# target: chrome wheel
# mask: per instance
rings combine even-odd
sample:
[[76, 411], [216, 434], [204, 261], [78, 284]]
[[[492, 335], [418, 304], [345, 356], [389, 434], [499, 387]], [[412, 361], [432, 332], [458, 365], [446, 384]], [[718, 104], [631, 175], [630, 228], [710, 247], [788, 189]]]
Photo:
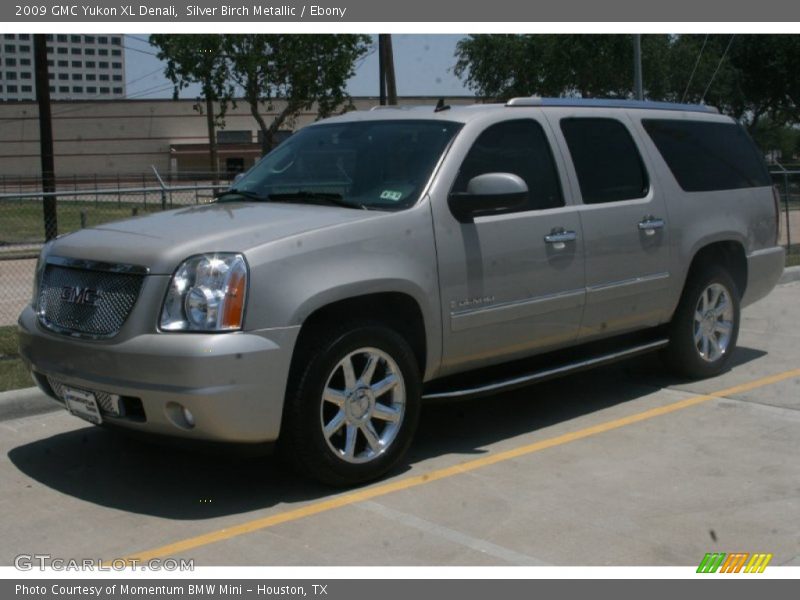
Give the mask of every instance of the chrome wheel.
[[378, 348], [366, 347], [350, 353], [337, 363], [327, 379], [321, 400], [320, 419], [323, 435], [330, 450], [340, 459], [349, 463], [363, 463], [368, 462], [383, 454], [395, 440], [403, 422], [406, 405], [406, 393], [402, 372], [393, 358]]
[[719, 283], [712, 283], [701, 293], [695, 308], [693, 324], [693, 337], [695, 348], [702, 359], [707, 362], [714, 362], [724, 356], [728, 350], [734, 328], [734, 307], [729, 290]]

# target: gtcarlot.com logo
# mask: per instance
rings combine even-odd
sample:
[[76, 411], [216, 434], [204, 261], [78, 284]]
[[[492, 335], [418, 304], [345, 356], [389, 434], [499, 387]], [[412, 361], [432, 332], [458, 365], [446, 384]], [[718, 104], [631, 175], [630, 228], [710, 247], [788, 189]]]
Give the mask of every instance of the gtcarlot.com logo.
[[760, 553], [732, 553], [728, 554], [724, 553], [706, 553], [695, 572], [700, 573], [763, 573], [773, 556], [772, 554]]
[[64, 558], [54, 557], [49, 554], [20, 554], [15, 557], [14, 565], [17, 570], [25, 571], [50, 569], [57, 571], [124, 571], [128, 569], [146, 571], [194, 571], [194, 559], [155, 558], [146, 560], [141, 560], [134, 558], [120, 558], [109, 560], [103, 560], [99, 558]]

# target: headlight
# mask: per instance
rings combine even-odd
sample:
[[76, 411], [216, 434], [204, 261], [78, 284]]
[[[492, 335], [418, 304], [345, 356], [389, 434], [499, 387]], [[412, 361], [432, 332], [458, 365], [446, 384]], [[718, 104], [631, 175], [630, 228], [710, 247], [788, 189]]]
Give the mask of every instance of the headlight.
[[228, 253], [218, 253], [195, 256], [188, 259], [178, 268], [171, 280], [161, 313], [160, 326], [162, 330], [173, 331], [228, 331], [242, 328], [248, 281], [248, 268], [243, 255]]
[[33, 284], [31, 304], [34, 310], [38, 311], [39, 298], [38, 298], [40, 289], [42, 276], [46, 262], [46, 258], [53, 241], [51, 241], [44, 244], [37, 261], [33, 280]]

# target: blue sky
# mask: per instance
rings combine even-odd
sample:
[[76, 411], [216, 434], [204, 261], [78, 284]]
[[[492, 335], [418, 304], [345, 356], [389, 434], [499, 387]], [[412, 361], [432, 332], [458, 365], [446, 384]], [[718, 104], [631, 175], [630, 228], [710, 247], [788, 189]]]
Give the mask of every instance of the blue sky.
[[[455, 45], [464, 35], [440, 34], [392, 34], [398, 94], [402, 96], [446, 96], [473, 95], [453, 73]], [[163, 74], [163, 64], [153, 55], [154, 49], [147, 44], [148, 34], [125, 35], [127, 95], [134, 98], [171, 98], [172, 86]], [[373, 51], [358, 65], [356, 74], [348, 84], [348, 92], [354, 96], [378, 96], [378, 63], [377, 52]], [[200, 93], [195, 86], [181, 91], [181, 98], [196, 98]]]

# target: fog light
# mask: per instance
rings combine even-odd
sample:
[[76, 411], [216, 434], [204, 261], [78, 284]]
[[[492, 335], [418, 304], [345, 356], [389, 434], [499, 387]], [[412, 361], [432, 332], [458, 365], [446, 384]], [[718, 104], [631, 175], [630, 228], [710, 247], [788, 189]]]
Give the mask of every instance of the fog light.
[[194, 427], [195, 423], [195, 420], [193, 414], [187, 408], [183, 407], [182, 412], [184, 418], [186, 422], [189, 427]]

